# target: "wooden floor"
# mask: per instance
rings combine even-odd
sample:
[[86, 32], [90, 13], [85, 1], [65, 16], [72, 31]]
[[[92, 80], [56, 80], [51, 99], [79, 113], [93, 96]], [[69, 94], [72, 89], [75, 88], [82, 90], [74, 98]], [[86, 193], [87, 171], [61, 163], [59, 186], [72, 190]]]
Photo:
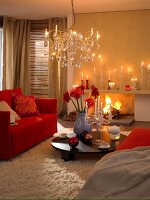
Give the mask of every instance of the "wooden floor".
[[[134, 123], [129, 126], [125, 126], [125, 130], [128, 131], [133, 129], [134, 128], [150, 128], [150, 122], [132, 122]], [[58, 121], [58, 122], [66, 128], [72, 128], [74, 124], [74, 122], [72, 121], [65, 121], [59, 118]]]

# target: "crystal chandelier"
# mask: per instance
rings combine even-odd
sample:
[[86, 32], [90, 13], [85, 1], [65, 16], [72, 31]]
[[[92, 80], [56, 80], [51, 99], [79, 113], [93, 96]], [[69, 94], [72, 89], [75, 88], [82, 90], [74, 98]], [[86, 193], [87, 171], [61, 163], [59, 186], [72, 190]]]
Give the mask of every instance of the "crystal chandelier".
[[[97, 30], [96, 34], [93, 30], [93, 28], [88, 32], [84, 34], [80, 33], [75, 30], [75, 19], [76, 21], [74, 9], [73, 0], [71, 0], [72, 10], [73, 25], [68, 29], [63, 31], [59, 31], [57, 26], [56, 24], [55, 30], [52, 30], [48, 32], [46, 28], [45, 33], [45, 38], [44, 45], [45, 47], [49, 45], [49, 57], [51, 61], [55, 58], [56, 58], [59, 64], [63, 67], [69, 67], [73, 68], [77, 67], [78, 68], [82, 67], [83, 62], [91, 61], [93, 60], [95, 55], [93, 52], [96, 46], [97, 50], [99, 47], [99, 40], [100, 36]], [[52, 37], [49, 36], [52, 34]]]

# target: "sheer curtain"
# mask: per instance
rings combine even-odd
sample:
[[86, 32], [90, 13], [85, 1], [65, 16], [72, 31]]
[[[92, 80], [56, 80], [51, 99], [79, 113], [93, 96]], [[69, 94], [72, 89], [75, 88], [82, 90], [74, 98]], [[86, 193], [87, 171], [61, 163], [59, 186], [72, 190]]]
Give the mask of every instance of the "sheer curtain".
[[[66, 90], [67, 86], [67, 69], [62, 67], [61, 66], [54, 58], [54, 61], [50, 61], [49, 64], [49, 95], [50, 97], [54, 97], [58, 99], [58, 114], [64, 114], [62, 113], [66, 112], [66, 107], [63, 106], [63, 100], [62, 102], [63, 94]], [[56, 23], [59, 31], [60, 29], [61, 31], [67, 28], [67, 18], [51, 18], [53, 19], [49, 19], [49, 30], [55, 29]]]
[[21, 87], [25, 95], [30, 93], [30, 76], [29, 55], [29, 51], [30, 31], [30, 22], [27, 20], [18, 19], [18, 20], [12, 18], [6, 17], [4, 17], [4, 22], [3, 26], [4, 30], [4, 52], [3, 59], [4, 57], [3, 78], [3, 89], [12, 89], [16, 87]]

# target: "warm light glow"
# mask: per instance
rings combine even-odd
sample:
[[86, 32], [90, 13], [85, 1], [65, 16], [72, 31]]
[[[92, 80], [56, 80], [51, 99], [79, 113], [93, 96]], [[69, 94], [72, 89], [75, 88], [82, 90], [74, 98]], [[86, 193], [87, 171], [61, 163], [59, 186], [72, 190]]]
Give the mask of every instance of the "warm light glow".
[[48, 29], [45, 29], [45, 37], [47, 38], [49, 34], [50, 33], [46, 30]]
[[120, 109], [122, 105], [123, 104], [119, 101], [116, 101], [114, 105], [113, 106], [115, 109], [120, 110]]
[[105, 107], [103, 109], [103, 113], [106, 114], [110, 113], [110, 111], [111, 107], [116, 109], [119, 110], [121, 109], [122, 104], [119, 100], [117, 101], [113, 104], [112, 105], [112, 100], [111, 99], [107, 94], [105, 97]]
[[110, 113], [111, 102], [111, 98], [110, 97], [106, 95], [105, 98], [105, 107], [103, 109], [104, 114], [106, 114]]

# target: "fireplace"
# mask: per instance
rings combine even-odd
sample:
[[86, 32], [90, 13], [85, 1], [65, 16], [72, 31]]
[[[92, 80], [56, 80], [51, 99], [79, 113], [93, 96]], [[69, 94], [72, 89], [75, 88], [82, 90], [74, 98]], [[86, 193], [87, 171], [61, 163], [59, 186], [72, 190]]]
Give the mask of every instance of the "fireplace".
[[132, 94], [116, 94], [109, 93], [105, 94], [101, 94], [101, 100], [103, 107], [103, 111], [104, 115], [108, 115], [107, 114], [109, 110], [109, 106], [111, 103], [111, 107], [112, 119], [111, 124], [122, 125], [130, 125], [134, 120], [134, 95]]

